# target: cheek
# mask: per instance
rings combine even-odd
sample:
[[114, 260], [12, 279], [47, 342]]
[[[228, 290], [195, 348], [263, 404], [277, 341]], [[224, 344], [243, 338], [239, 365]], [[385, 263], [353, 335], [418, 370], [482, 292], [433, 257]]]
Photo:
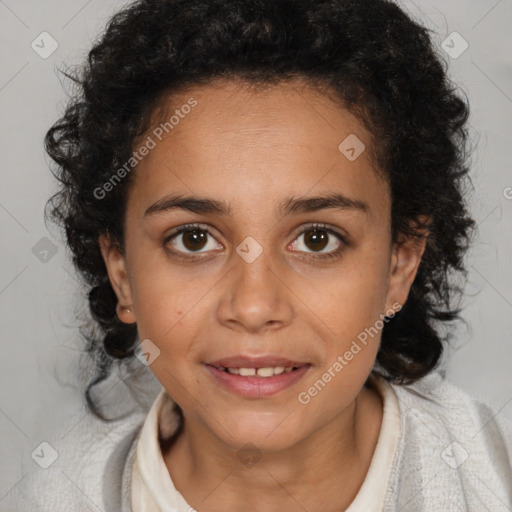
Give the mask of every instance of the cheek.
[[362, 250], [354, 251], [348, 255], [339, 267], [325, 275], [308, 288], [308, 304], [326, 326], [331, 328], [331, 333], [336, 335], [337, 339], [344, 340], [350, 339], [356, 336], [363, 330], [372, 326], [384, 311], [386, 300], [388, 284], [388, 276], [387, 255], [373, 246], [366, 251]]
[[384, 323], [380, 316], [384, 311], [384, 291], [386, 281], [379, 272], [369, 272], [364, 273], [347, 271], [344, 275], [330, 281], [328, 299], [323, 295], [323, 302], [319, 296], [316, 308], [312, 308], [320, 319], [317, 326], [324, 331], [325, 350], [322, 364], [302, 388], [299, 403], [303, 404], [308, 403], [313, 415], [320, 417], [327, 417], [347, 406], [360, 390], [373, 368], [379, 347], [382, 330]]
[[196, 275], [173, 264], [160, 255], [156, 258], [134, 258], [132, 264], [132, 276], [131, 285], [133, 302], [136, 314], [137, 326], [141, 340], [148, 338], [163, 350], [171, 348], [178, 349], [179, 345], [168, 343], [174, 339], [188, 340], [186, 329], [190, 329], [196, 322], [198, 315], [205, 314], [203, 310], [205, 291], [211, 288], [206, 282]]
[[[158, 355], [150, 365], [150, 369], [166, 389], [170, 390], [173, 397], [180, 398], [180, 404], [187, 398], [183, 395], [180, 383], [195, 378], [187, 362], [200, 360], [200, 348], [197, 344], [197, 328], [202, 317], [209, 313], [204, 309], [206, 302], [201, 303], [201, 297], [204, 293], [198, 294], [196, 289], [191, 290], [192, 286], [184, 280], [182, 282], [159, 280], [152, 281], [148, 279], [140, 283], [136, 295], [135, 304], [137, 319], [137, 327], [141, 341], [148, 339], [157, 347]], [[203, 289], [196, 284], [195, 288]]]

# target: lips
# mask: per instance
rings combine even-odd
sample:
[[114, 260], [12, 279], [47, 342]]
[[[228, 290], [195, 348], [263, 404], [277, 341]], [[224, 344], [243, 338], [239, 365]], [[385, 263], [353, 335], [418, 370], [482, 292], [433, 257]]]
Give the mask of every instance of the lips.
[[220, 386], [229, 391], [248, 398], [262, 398], [271, 396], [295, 385], [310, 371], [312, 364], [305, 362], [268, 354], [257, 356], [244, 356], [240, 355], [221, 358], [204, 364], [208, 372]]
[[[276, 361], [282, 364], [302, 364], [302, 366], [296, 367], [276, 374], [274, 369], [270, 367], [261, 367], [257, 370], [253, 367], [246, 367], [244, 374], [233, 374], [222, 367], [219, 368], [210, 364], [205, 364], [205, 369], [221, 387], [230, 392], [252, 399], [258, 399], [270, 397], [295, 385], [309, 373], [311, 365], [289, 360], [289, 359], [278, 358], [268, 359], [257, 361], [263, 364], [268, 364]], [[226, 362], [233, 364], [240, 361], [240, 357], [235, 360], [226, 359], [215, 361], [215, 363]], [[248, 361], [245, 357], [242, 363], [246, 365], [255, 363], [254, 359]], [[265, 376], [254, 375], [255, 369], [258, 373], [262, 371], [265, 372]], [[274, 370], [273, 374], [267, 376], [268, 370]], [[249, 368], [253, 371], [251, 376]], [[278, 368], [283, 371], [283, 366]], [[241, 367], [240, 373], [241, 373], [244, 367]]]

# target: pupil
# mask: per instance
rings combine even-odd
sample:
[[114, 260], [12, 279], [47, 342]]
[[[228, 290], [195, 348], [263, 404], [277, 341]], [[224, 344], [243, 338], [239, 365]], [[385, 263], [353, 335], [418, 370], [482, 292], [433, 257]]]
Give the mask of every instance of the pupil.
[[[204, 247], [206, 240], [206, 235], [204, 231], [197, 229], [196, 229], [185, 232], [183, 238], [183, 243], [187, 249], [192, 250], [198, 250]], [[199, 242], [199, 246], [197, 245]]]
[[315, 230], [308, 231], [309, 235], [306, 235], [306, 243], [313, 245], [312, 249], [321, 250], [325, 248], [327, 244], [327, 237], [325, 232], [319, 230], [313, 229]]

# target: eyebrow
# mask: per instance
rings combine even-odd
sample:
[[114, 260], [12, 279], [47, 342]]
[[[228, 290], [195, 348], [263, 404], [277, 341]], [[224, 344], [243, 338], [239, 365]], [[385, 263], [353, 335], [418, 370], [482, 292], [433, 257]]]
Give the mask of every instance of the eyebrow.
[[[301, 198], [291, 197], [286, 198], [276, 210], [275, 214], [284, 216], [294, 214], [313, 212], [325, 209], [354, 210], [367, 213], [369, 209], [367, 204], [358, 199], [350, 198], [341, 194], [334, 193], [326, 195]], [[144, 214], [144, 218], [178, 209], [192, 212], [198, 214], [216, 214], [220, 216], [229, 216], [232, 212], [231, 208], [228, 203], [209, 198], [193, 196], [172, 195], [161, 198], [149, 207]]]

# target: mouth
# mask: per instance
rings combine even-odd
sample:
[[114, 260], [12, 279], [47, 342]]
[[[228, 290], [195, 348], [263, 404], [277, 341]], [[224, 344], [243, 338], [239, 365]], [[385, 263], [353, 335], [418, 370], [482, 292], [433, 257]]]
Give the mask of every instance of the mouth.
[[311, 367], [311, 364], [279, 358], [248, 358], [239, 357], [235, 358], [228, 358], [210, 363], [205, 363], [205, 367], [213, 377], [216, 383], [231, 392], [250, 398], [259, 398], [271, 396], [288, 388], [295, 384], [304, 377]]
[[255, 368], [256, 367], [230, 367], [214, 366], [217, 370], [222, 371], [228, 373], [232, 375], [239, 375], [245, 377], [254, 376], [260, 378], [269, 378], [284, 373], [288, 373], [292, 371], [295, 371], [301, 367], [297, 366], [293, 366], [287, 367], [280, 366], [270, 367], [272, 366]]

